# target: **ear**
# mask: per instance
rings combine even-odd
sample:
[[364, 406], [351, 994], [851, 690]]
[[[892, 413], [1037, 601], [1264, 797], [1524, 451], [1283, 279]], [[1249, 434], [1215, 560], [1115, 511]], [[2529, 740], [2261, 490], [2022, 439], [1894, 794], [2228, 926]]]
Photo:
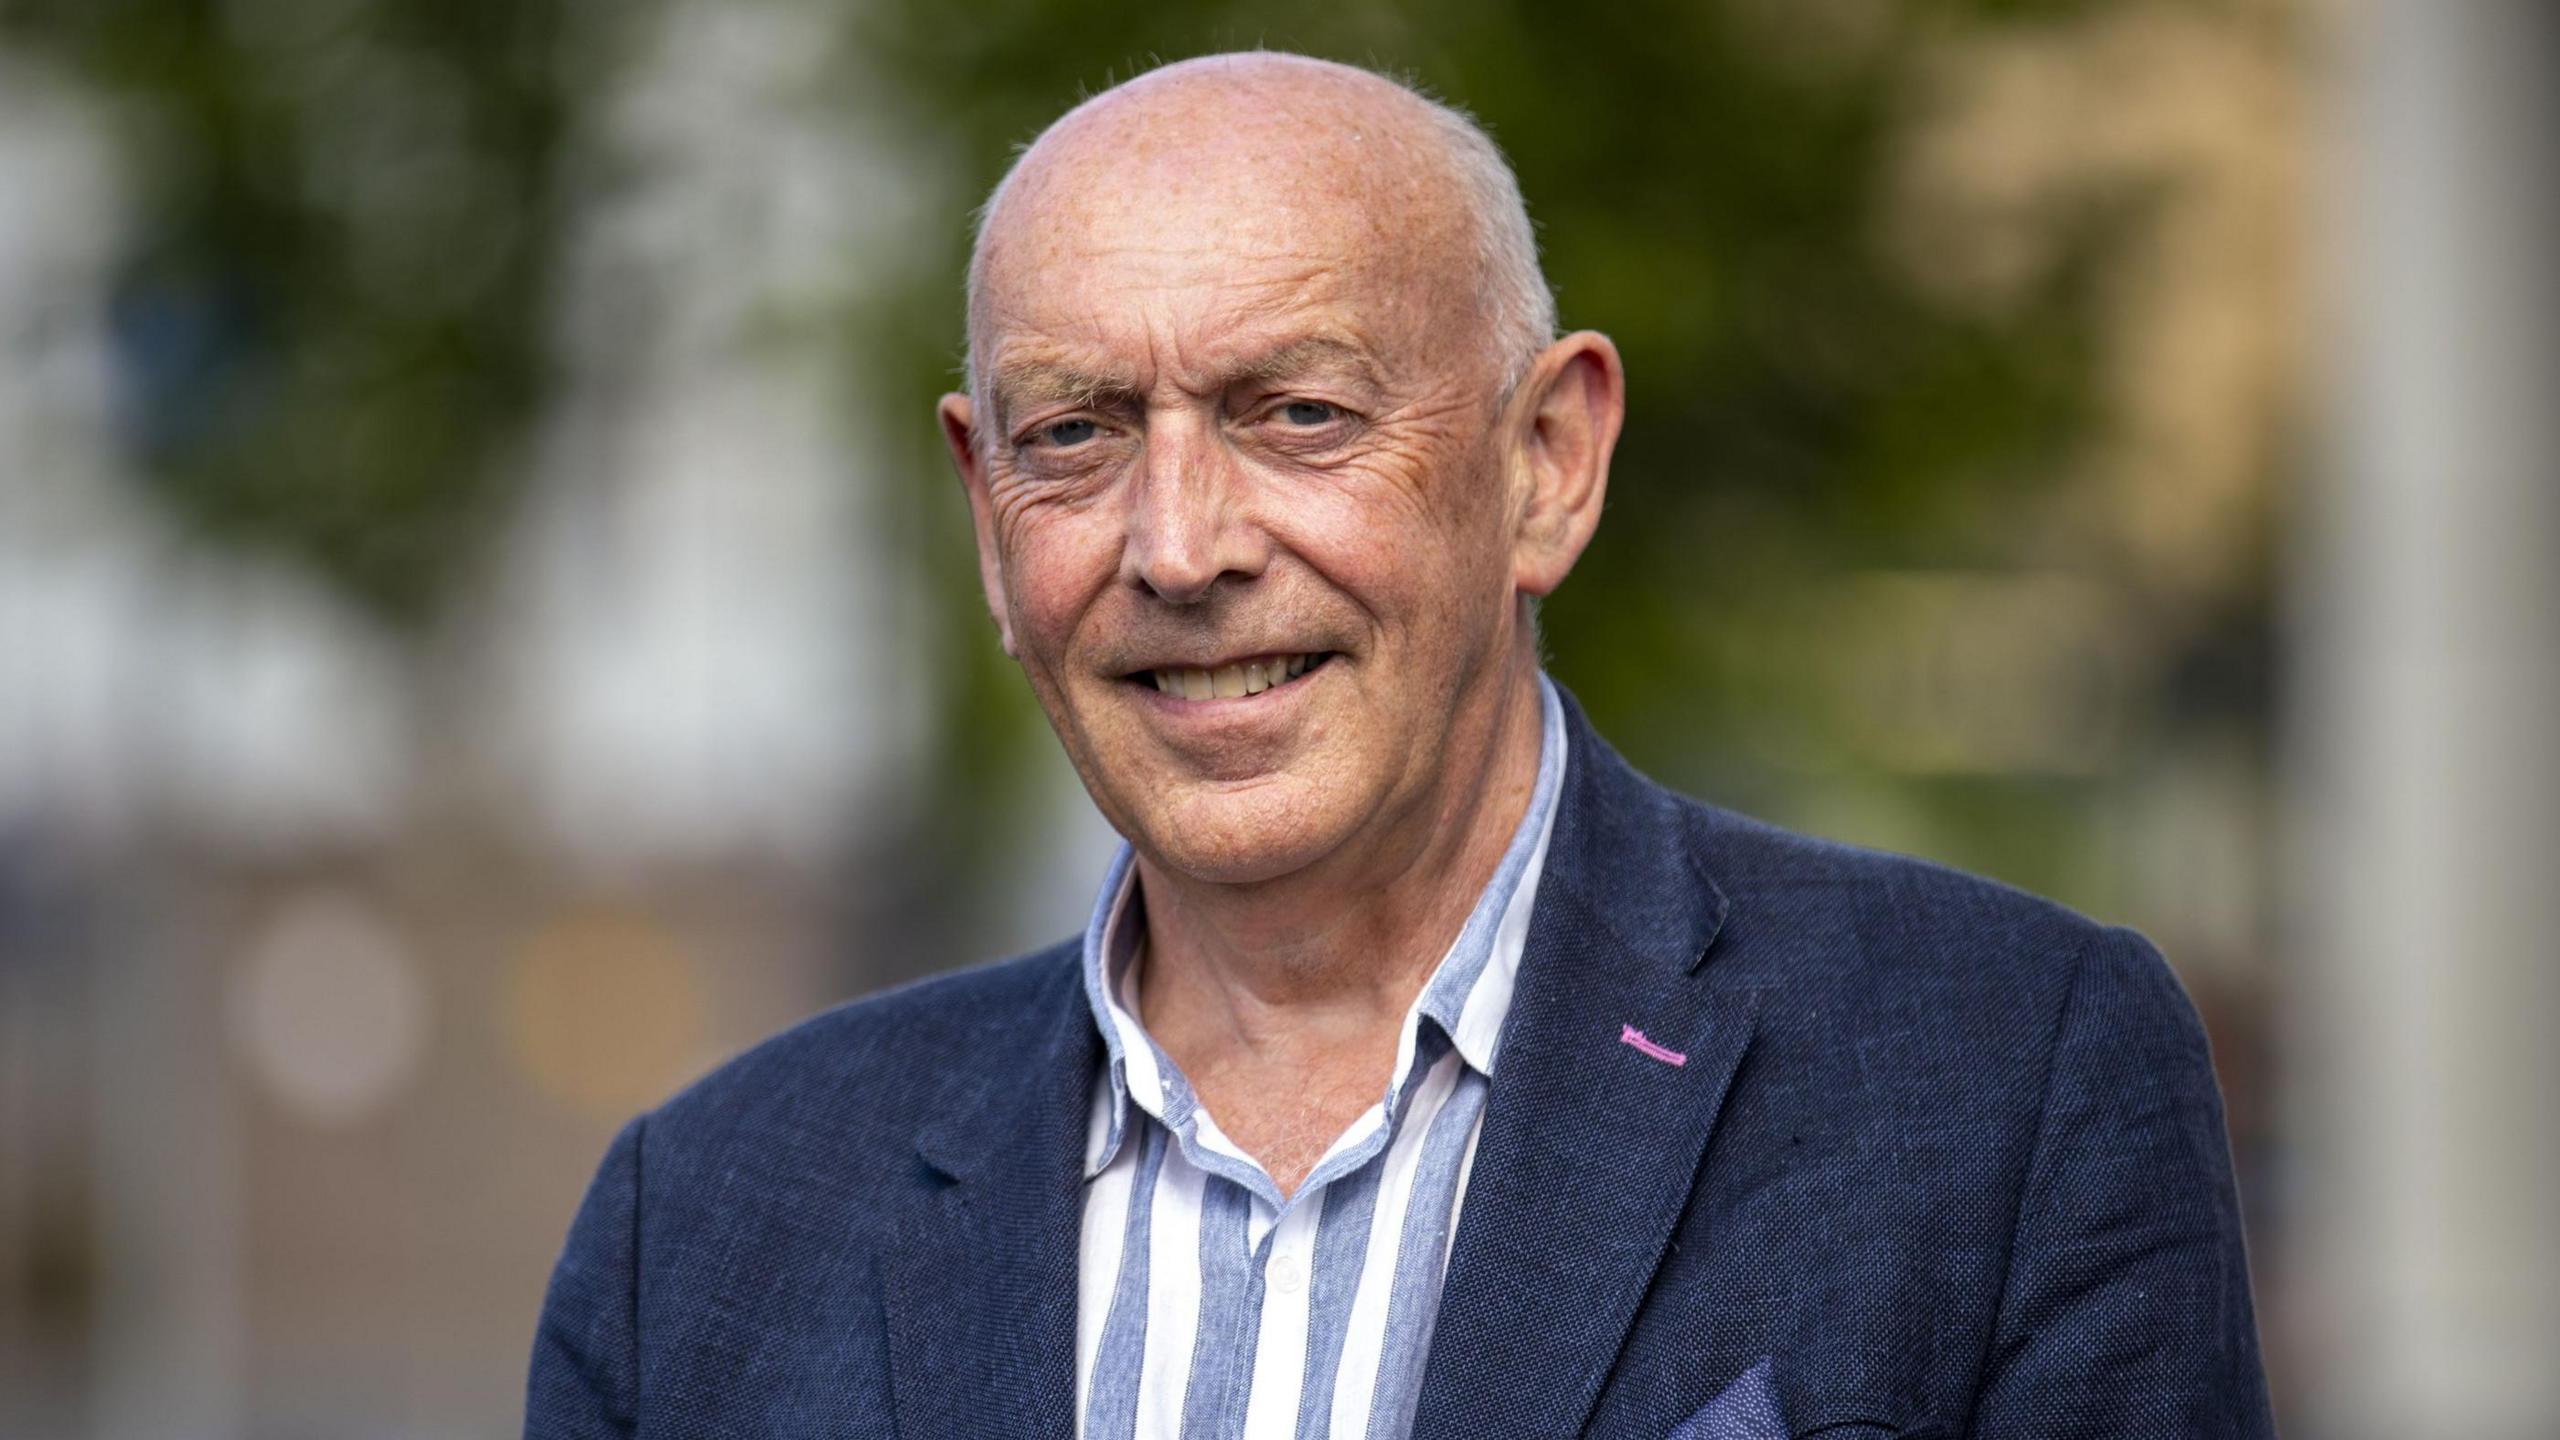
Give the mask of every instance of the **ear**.
[[1516, 420], [1513, 468], [1520, 509], [1514, 537], [1514, 581], [1519, 592], [1543, 598], [1560, 585], [1595, 532], [1603, 506], [1610, 460], [1624, 417], [1624, 371], [1614, 344], [1599, 332], [1581, 331], [1559, 339], [1542, 352], [1521, 381], [1512, 406]]
[[984, 459], [975, 434], [972, 402], [966, 394], [954, 393], [941, 397], [937, 411], [944, 438], [967, 497], [972, 516], [980, 576], [986, 604], [997, 627], [1003, 649], [1009, 657], [1015, 655], [1003, 569], [995, 534]]

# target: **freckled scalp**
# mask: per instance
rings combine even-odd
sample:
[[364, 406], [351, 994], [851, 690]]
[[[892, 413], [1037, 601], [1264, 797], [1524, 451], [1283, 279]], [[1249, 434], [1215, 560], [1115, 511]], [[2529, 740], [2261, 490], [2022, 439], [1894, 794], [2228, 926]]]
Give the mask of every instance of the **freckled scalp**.
[[1470, 324], [1506, 388], [1555, 333], [1554, 308], [1516, 181], [1491, 140], [1464, 114], [1394, 80], [1352, 67], [1291, 55], [1260, 52], [1202, 57], [1149, 72], [1076, 106], [1027, 147], [983, 207], [968, 274], [969, 386], [978, 414], [991, 420], [1008, 397], [986, 362], [991, 337], [1022, 298], [1006, 291], [1009, 278], [1085, 249], [1151, 254], [1176, 267], [1188, 257], [1203, 284], [1219, 284], [1226, 264], [1242, 257], [1281, 258], [1303, 248], [1318, 274], [1330, 263], [1372, 268], [1401, 282], [1387, 288], [1420, 316]]

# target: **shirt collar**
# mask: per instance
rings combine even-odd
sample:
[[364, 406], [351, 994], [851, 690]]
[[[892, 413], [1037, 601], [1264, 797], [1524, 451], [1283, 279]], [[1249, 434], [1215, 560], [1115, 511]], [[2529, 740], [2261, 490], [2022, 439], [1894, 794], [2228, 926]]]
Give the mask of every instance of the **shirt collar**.
[[[1490, 1078], [1493, 1073], [1499, 1035], [1510, 1006], [1567, 764], [1566, 730], [1558, 691], [1542, 672], [1538, 677], [1542, 723], [1540, 760], [1529, 803], [1493, 876], [1403, 1021], [1385, 1110], [1391, 1116], [1423, 1045], [1453, 1046], [1467, 1065]], [[1113, 856], [1089, 919], [1082, 946], [1086, 998], [1106, 1047], [1107, 1093], [1097, 1092], [1097, 1142], [1087, 1172], [1099, 1173], [1120, 1149], [1132, 1103], [1176, 1129], [1186, 1129], [1197, 1107], [1178, 1070], [1153, 1042], [1124, 1000], [1125, 979], [1141, 935], [1133, 850], [1124, 840]], [[1439, 1039], [1426, 1040], [1421, 1021], [1431, 1020]]]

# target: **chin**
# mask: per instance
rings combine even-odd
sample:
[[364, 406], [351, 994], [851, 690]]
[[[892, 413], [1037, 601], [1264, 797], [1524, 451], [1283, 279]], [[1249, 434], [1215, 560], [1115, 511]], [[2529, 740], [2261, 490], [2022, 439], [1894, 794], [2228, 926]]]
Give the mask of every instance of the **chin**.
[[1212, 884], [1249, 885], [1279, 879], [1315, 863], [1338, 846], [1340, 838], [1327, 823], [1319, 787], [1277, 779], [1242, 791], [1222, 790], [1182, 797], [1168, 804], [1157, 804], [1143, 814], [1132, 841], [1157, 863], [1189, 879]]

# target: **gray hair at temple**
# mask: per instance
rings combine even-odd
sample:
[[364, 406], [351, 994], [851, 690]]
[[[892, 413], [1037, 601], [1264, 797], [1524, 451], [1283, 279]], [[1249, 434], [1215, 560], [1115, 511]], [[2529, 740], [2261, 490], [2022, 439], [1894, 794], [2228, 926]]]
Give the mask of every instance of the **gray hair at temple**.
[[[1558, 319], [1554, 296], [1540, 265], [1534, 227], [1515, 173], [1495, 141], [1464, 109], [1438, 99], [1404, 76], [1341, 65], [1386, 82], [1419, 101], [1465, 195], [1476, 234], [1477, 287], [1489, 340], [1501, 362], [1502, 390], [1507, 394], [1542, 350], [1557, 337]], [[966, 283], [966, 312], [968, 328], [967, 385], [975, 412], [990, 414], [974, 343], [988, 224], [1030, 145], [1025, 144], [977, 212]]]

